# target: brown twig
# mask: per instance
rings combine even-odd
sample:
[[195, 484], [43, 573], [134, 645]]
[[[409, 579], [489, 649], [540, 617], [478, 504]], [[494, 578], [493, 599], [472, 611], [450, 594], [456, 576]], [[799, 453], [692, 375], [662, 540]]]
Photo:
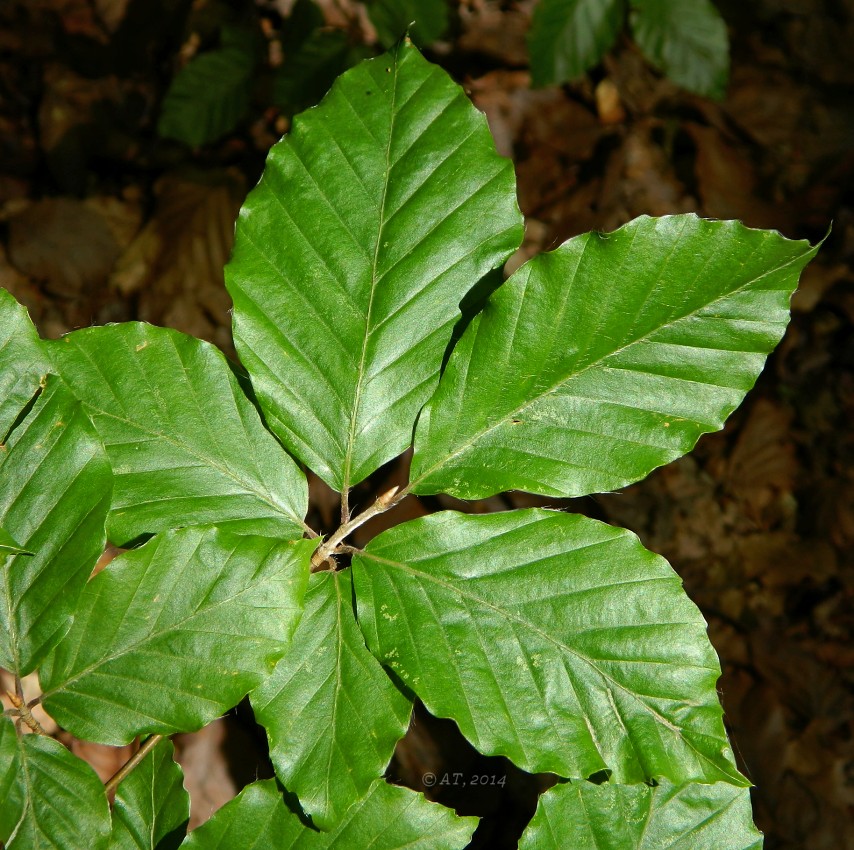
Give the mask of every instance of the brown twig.
[[12, 713], [25, 723], [34, 733], [45, 736], [48, 734], [32, 713], [24, 697], [23, 685], [20, 677], [16, 676], [15, 681], [16, 693], [6, 692], [7, 696], [14, 707]]
[[350, 521], [349, 489], [345, 488], [341, 494], [341, 510], [340, 514], [341, 518], [341, 524], [343, 525]]
[[154, 734], [149, 737], [141, 746], [139, 750], [105, 783], [105, 792], [109, 795], [113, 793], [121, 782], [132, 772], [152, 749], [162, 740], [164, 736], [159, 734]]
[[353, 531], [375, 516], [384, 512], [398, 504], [408, 493], [408, 488], [399, 491], [399, 486], [395, 486], [378, 497], [372, 505], [360, 514], [347, 522], [343, 523], [329, 538], [317, 548], [311, 560], [313, 571], [323, 569], [331, 555], [338, 550], [339, 544]]

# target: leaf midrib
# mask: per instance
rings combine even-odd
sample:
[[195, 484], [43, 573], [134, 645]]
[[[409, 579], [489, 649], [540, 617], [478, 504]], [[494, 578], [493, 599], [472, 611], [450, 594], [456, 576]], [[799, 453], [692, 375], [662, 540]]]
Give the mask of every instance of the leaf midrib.
[[[300, 528], [304, 527], [303, 522], [285, 506], [277, 502], [273, 498], [216, 461], [211, 457], [194, 451], [189, 445], [176, 440], [165, 433], [149, 429], [131, 420], [114, 414], [87, 403], [87, 406], [101, 416], [113, 419], [157, 439], [161, 439], [175, 447], [184, 451], [190, 456], [215, 469], [225, 477], [231, 479], [242, 487], [248, 495], [253, 495], [278, 513], [294, 521]], [[222, 496], [228, 494], [208, 494], [212, 497]], [[115, 477], [122, 477], [122, 473], [117, 473]], [[204, 496], [195, 498], [207, 498]]]
[[[210, 466], [245, 489], [249, 494], [254, 495], [278, 513], [286, 516], [303, 529], [305, 524], [284, 505], [280, 504], [273, 499], [272, 494], [261, 491], [235, 473], [227, 467], [223, 466], [213, 458], [195, 451], [190, 445], [178, 440], [163, 432], [147, 428], [138, 422], [103, 409], [99, 406], [90, 402], [85, 402], [86, 407], [102, 416], [119, 422], [153, 438], [162, 440], [206, 465]], [[110, 382], [88, 350], [78, 345], [77, 350], [88, 360], [109, 387]]]
[[336, 658], [334, 692], [332, 702], [332, 709], [329, 727], [331, 732], [327, 755], [326, 775], [323, 790], [325, 811], [335, 815], [337, 807], [332, 801], [333, 775], [333, 762], [335, 754], [337, 731], [337, 717], [339, 705], [339, 696], [342, 690], [342, 663], [343, 629], [341, 609], [342, 601], [341, 592], [336, 573], [333, 572], [331, 580], [334, 586], [335, 599], [331, 601], [335, 608]]
[[394, 55], [394, 68], [392, 81], [389, 126], [385, 155], [385, 175], [379, 207], [377, 237], [371, 265], [371, 284], [361, 351], [357, 371], [357, 378], [349, 425], [347, 443], [345, 453], [341, 492], [345, 494], [349, 491], [357, 433], [356, 433], [365, 381], [365, 365], [369, 340], [372, 332], [371, 327], [375, 295], [379, 279], [377, 272], [383, 233], [386, 224], [385, 211], [391, 172], [390, 160], [395, 121], [395, 111], [400, 61], [400, 45]]
[[409, 482], [406, 489], [412, 491], [422, 481], [462, 454], [485, 436], [557, 390], [591, 369], [600, 365], [606, 360], [614, 357], [633, 346], [646, 340], [663, 329], [693, 316], [721, 301], [733, 297], [764, 278], [781, 271], [794, 264], [813, 249], [809, 246], [807, 250], [787, 262], [749, 280], [735, 289], [722, 294], [697, 308], [674, 318], [667, 322], [633, 339], [616, 349], [606, 353], [581, 368], [562, 377], [551, 385], [514, 409], [499, 417], [493, 424], [489, 425], [466, 440], [455, 449]]

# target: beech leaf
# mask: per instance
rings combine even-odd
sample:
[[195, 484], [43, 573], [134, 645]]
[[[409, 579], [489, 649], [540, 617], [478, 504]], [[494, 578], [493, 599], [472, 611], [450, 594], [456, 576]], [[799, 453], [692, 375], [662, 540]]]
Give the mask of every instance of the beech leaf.
[[461, 850], [466, 847], [477, 823], [477, 818], [459, 818], [451, 810], [427, 801], [421, 794], [377, 780], [360, 800], [353, 805], [336, 828], [330, 832], [318, 832], [303, 824], [299, 817], [286, 808], [280, 791], [274, 779], [250, 784], [233, 800], [216, 812], [210, 820], [191, 833], [182, 846], [188, 850], [230, 850], [239, 846], [243, 850], [323, 850], [336, 848], [369, 848], [373, 850]]
[[298, 796], [304, 810], [318, 828], [329, 829], [337, 823], [350, 806], [365, 794], [373, 781], [381, 777], [392, 756], [396, 742], [406, 733], [412, 702], [398, 690], [366, 647], [353, 613], [352, 587], [349, 572], [325, 572], [312, 575], [305, 601], [305, 611], [294, 636], [292, 648], [273, 673], [250, 697], [257, 721], [267, 729], [271, 759], [281, 781]]
[[21, 819], [25, 805], [23, 790], [19, 782], [20, 763], [18, 749], [18, 737], [12, 720], [7, 717], [0, 717], [0, 800], [4, 801], [0, 807], [0, 843], [6, 843]]
[[511, 162], [498, 156], [485, 119], [444, 71], [426, 61], [409, 41], [404, 41], [389, 53], [360, 64], [340, 77], [320, 105], [296, 117], [290, 134], [271, 149], [262, 179], [241, 210], [225, 282], [234, 302], [234, 339], [268, 424], [286, 447], [337, 491], [346, 490], [410, 446], [415, 416], [435, 387], [462, 298], [488, 271], [501, 265], [521, 242], [523, 231]]
[[729, 46], [726, 23], [710, 0], [631, 0], [630, 24], [633, 36], [644, 55], [674, 83], [698, 94], [721, 98], [725, 95], [729, 70]]
[[542, 86], [563, 83], [576, 79], [597, 64], [614, 43], [623, 26], [626, 12], [625, 0], [541, 0], [535, 7], [528, 40], [533, 86]]
[[194, 57], [178, 71], [165, 95], [158, 123], [158, 131], [161, 136], [176, 139], [194, 147], [215, 141], [233, 129], [243, 117], [250, 104], [252, 76], [257, 63], [256, 46], [251, 33], [225, 27], [222, 34], [223, 45], [219, 48], [202, 53]]
[[596, 785], [582, 780], [555, 786], [540, 797], [536, 814], [525, 831], [519, 845], [520, 850], [552, 850], [557, 847], [569, 847], [573, 850], [721, 850], [762, 850], [762, 836], [752, 823], [749, 790], [724, 783], [708, 785], [694, 783], [678, 786], [665, 782], [655, 787], [640, 785], [625, 786], [608, 784]]
[[444, 492], [465, 499], [483, 498], [510, 489], [567, 497], [612, 490], [642, 479], [654, 469], [689, 452], [703, 433], [718, 430], [755, 382], [767, 356], [781, 338], [789, 319], [788, 303], [802, 269], [818, 250], [803, 241], [789, 241], [774, 231], [751, 230], [738, 222], [707, 221], [692, 214], [657, 218], [641, 217], [610, 234], [587, 233], [527, 262], [491, 296], [483, 312], [472, 321], [451, 356], [438, 389], [419, 417], [410, 477], [412, 491], [421, 494]]
[[216, 524], [230, 530], [291, 538], [302, 537], [308, 487], [303, 473], [264, 427], [256, 409], [246, 397], [223, 355], [213, 345], [175, 331], [138, 322], [80, 330], [48, 345], [61, 376], [84, 402], [106, 447], [115, 475], [115, 492], [108, 528], [112, 541], [121, 545], [140, 536], [186, 525]]
[[110, 850], [174, 850], [179, 847], [185, 834], [190, 812], [190, 799], [183, 785], [183, 770], [174, 762], [174, 748], [171, 741], [165, 739], [159, 742], [118, 786], [112, 813], [112, 830]]
[[92, 768], [65, 748], [59, 741], [44, 735], [30, 734], [18, 738], [12, 723], [8, 718], [0, 717], [0, 790], [4, 791], [0, 805], [0, 840], [8, 850], [49, 850], [53, 848], [84, 848], [88, 850], [105, 850], [110, 836], [110, 815], [104, 787]]
[[284, 542], [196, 527], [162, 533], [141, 547], [119, 556], [90, 581], [81, 597], [73, 627], [40, 671], [45, 709], [64, 728], [83, 739], [120, 746], [140, 734], [195, 731], [235, 705], [268, 675], [287, 649], [301, 611], [308, 576], [309, 560], [315, 544], [307, 540]]
[[0, 456], [0, 528], [20, 551], [13, 555], [8, 541], [0, 554], [0, 665], [22, 677], [34, 669], [70, 627], [76, 603], [106, 542], [104, 526], [110, 503], [112, 475], [105, 451], [83, 407], [58, 377], [49, 376], [44, 389], [29, 414], [12, 432]]
[[747, 784], [734, 766], [715, 686], [721, 671], [700, 613], [682, 590], [681, 581], [664, 559], [643, 548], [634, 534], [581, 516], [537, 509], [473, 516], [446, 511], [408, 522], [380, 534], [352, 561], [359, 622], [372, 652], [414, 691], [433, 715], [452, 718], [480, 753], [505, 755], [524, 770], [584, 778], [606, 770], [619, 782], [640, 782], [663, 776], [674, 781], [704, 780]]
[[41, 379], [50, 371], [50, 363], [37, 332], [25, 308], [5, 289], [0, 289], [0, 441], [4, 441], [20, 412], [33, 397], [39, 388]]

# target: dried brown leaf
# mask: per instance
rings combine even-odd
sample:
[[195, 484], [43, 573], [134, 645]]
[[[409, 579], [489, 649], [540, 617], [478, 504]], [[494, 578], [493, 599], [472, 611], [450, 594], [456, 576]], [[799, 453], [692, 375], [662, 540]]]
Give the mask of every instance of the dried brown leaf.
[[789, 233], [791, 224], [786, 217], [786, 211], [778, 204], [774, 205], [764, 202], [757, 193], [757, 181], [753, 165], [744, 151], [725, 138], [718, 129], [686, 121], [684, 127], [696, 146], [695, 173], [704, 213], [711, 217], [725, 219], [738, 219], [750, 227], [763, 228], [777, 228]]
[[724, 481], [727, 491], [742, 504], [754, 519], [758, 519], [779, 494], [787, 494], [793, 490], [798, 467], [790, 431], [792, 419], [792, 412], [780, 403], [767, 398], [761, 398], [756, 401], [731, 453]]
[[498, 58], [506, 66], [525, 67], [528, 63], [528, 52], [525, 37], [530, 25], [530, 16], [533, 3], [525, 2], [514, 3], [511, 8], [501, 8], [504, 4], [488, 0], [481, 2], [463, 3], [460, 8], [460, 18], [462, 26], [462, 33], [457, 43], [457, 47], [460, 51], [484, 54]]
[[93, 120], [93, 106], [104, 101], [118, 103], [123, 95], [126, 86], [113, 76], [91, 79], [77, 74], [59, 63], [49, 63], [44, 70], [44, 94], [39, 105], [38, 119], [41, 145], [45, 150], [50, 151], [57, 147], [70, 130], [80, 125], [88, 123]]
[[210, 341], [230, 350], [230, 302], [224, 287], [223, 272], [233, 241], [233, 224], [245, 193], [243, 179], [236, 171], [225, 170], [194, 174], [171, 173], [163, 176], [156, 185], [157, 200], [153, 216], [120, 258], [111, 277], [111, 285], [125, 296], [139, 292], [139, 317], [146, 321], [175, 328]]
[[121, 250], [115, 235], [105, 217], [92, 205], [69, 198], [52, 198], [33, 203], [9, 221], [8, 252], [10, 261], [20, 272], [43, 283], [49, 292], [61, 298], [75, 297], [84, 291], [94, 292], [105, 283]]

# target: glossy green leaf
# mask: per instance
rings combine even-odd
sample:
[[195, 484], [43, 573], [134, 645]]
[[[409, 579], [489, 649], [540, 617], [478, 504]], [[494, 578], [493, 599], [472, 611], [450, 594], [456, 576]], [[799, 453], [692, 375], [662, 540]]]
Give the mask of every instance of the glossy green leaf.
[[24, 808], [24, 799], [22, 786], [19, 781], [20, 767], [17, 734], [13, 722], [7, 717], [0, 716], [0, 802], [0, 844], [6, 842], [17, 826], [22, 816]]
[[349, 572], [322, 572], [312, 576], [305, 602], [305, 611], [294, 636], [292, 648], [271, 677], [250, 695], [257, 722], [266, 728], [270, 743], [270, 755], [281, 782], [299, 797], [303, 809], [320, 829], [332, 828], [354, 802], [364, 796], [373, 781], [381, 777], [392, 756], [396, 742], [406, 733], [412, 702], [399, 691], [367, 649], [353, 613], [352, 590]]
[[541, 0], [535, 8], [528, 40], [533, 86], [543, 86], [566, 82], [581, 76], [600, 61], [602, 57], [613, 45], [624, 24], [626, 9], [625, 0]]
[[722, 98], [725, 94], [729, 71], [729, 48], [726, 24], [710, 0], [631, 0], [630, 24], [633, 36], [644, 55], [676, 84], [699, 94]]
[[0, 289], [0, 441], [4, 441], [19, 414], [39, 389], [41, 379], [50, 371], [50, 364], [38, 334], [25, 310], [6, 289]]
[[188, 850], [268, 850], [322, 850], [326, 848], [369, 848], [376, 850], [455, 850], [466, 847], [477, 823], [477, 818], [458, 818], [451, 810], [427, 801], [423, 796], [407, 789], [377, 781], [363, 798], [350, 808], [341, 823], [332, 832], [318, 832], [308, 827], [284, 805], [281, 793], [274, 779], [250, 784], [233, 800], [216, 812], [210, 820], [191, 833], [182, 846]]
[[665, 782], [655, 788], [642, 785], [624, 786], [608, 784], [595, 785], [581, 780], [556, 786], [541, 796], [536, 813], [519, 843], [520, 850], [552, 850], [561, 846], [578, 850], [762, 850], [762, 836], [752, 824], [749, 790], [724, 783], [710, 785], [692, 784], [677, 786]]
[[[273, 848], [284, 850], [293, 844], [286, 844], [289, 834], [303, 827], [299, 819], [286, 808], [280, 791], [275, 780], [265, 780], [252, 783], [244, 788], [238, 795], [215, 812], [211, 818], [191, 832], [181, 845], [182, 850], [252, 850], [266, 850]], [[292, 818], [297, 824], [291, 824]]]
[[6, 718], [0, 718], [0, 788], [5, 792], [0, 800], [0, 841], [5, 842], [6, 850], [49, 850], [71, 848], [86, 850], [105, 850], [110, 835], [110, 815], [104, 787], [92, 768], [71, 753], [55, 739], [40, 735], [25, 735], [17, 739], [12, 723]]
[[23, 547], [6, 531], [0, 527], [0, 556], [8, 554], [26, 554], [30, 555], [34, 554]]
[[609, 234], [589, 233], [569, 240], [558, 249], [529, 261], [497, 290], [457, 344], [438, 389], [419, 417], [410, 479], [417, 494], [444, 492], [463, 498], [482, 498], [511, 488], [556, 496], [574, 496], [619, 489], [691, 450], [701, 434], [719, 429], [751, 387], [788, 323], [788, 303], [801, 271], [817, 250], [804, 241], [789, 241], [773, 231], [750, 230], [737, 222], [714, 222], [686, 214], [655, 219], [644, 216]]
[[29, 415], [14, 429], [0, 457], [0, 527], [27, 553], [0, 558], [0, 665], [22, 676], [32, 671], [69, 628], [77, 601], [105, 544], [104, 526], [110, 503], [112, 477], [105, 451], [81, 405], [58, 378], [51, 376]]
[[435, 716], [454, 718], [464, 735], [483, 753], [505, 755], [525, 770], [583, 778], [607, 769], [619, 782], [640, 782], [652, 777], [744, 783], [732, 761], [715, 688], [720, 669], [701, 614], [682, 590], [681, 581], [664, 559], [644, 549], [634, 534], [581, 516], [542, 509], [474, 516], [446, 511], [403, 524], [378, 535], [353, 562], [359, 623], [374, 654], [409, 686]]
[[388, 54], [363, 63], [340, 77], [320, 106], [295, 118], [292, 132], [271, 150], [263, 178], [241, 210], [232, 260], [226, 268], [227, 285], [234, 302], [234, 335], [239, 354], [250, 375], [268, 424], [292, 452], [338, 491], [350, 487], [408, 447], [416, 413], [433, 391], [463, 296], [487, 271], [502, 264], [523, 238], [511, 163], [497, 155], [485, 120], [443, 70], [427, 63], [410, 43], [404, 42]]
[[141, 535], [185, 525], [217, 524], [230, 530], [293, 538], [301, 536], [307, 503], [306, 478], [263, 425], [256, 409], [247, 399], [222, 354], [214, 346], [178, 332], [141, 323], [128, 323], [78, 331], [50, 344], [49, 351], [65, 381], [85, 404], [107, 449], [115, 475], [115, 494], [108, 528], [111, 539], [120, 545]]
[[449, 0], [368, 0], [367, 5], [368, 14], [377, 32], [378, 38], [384, 46], [389, 47], [408, 34], [416, 44], [424, 46], [429, 45], [443, 36], [449, 27]]
[[40, 671], [44, 707], [61, 726], [81, 738], [107, 744], [125, 744], [139, 734], [194, 731], [235, 705], [268, 675], [287, 649], [302, 608], [313, 544], [308, 540], [281, 542], [267, 538], [233, 535], [214, 528], [188, 528], [159, 535], [140, 548], [123, 554], [90, 581], [82, 595], [73, 627]]
[[112, 814], [112, 833], [109, 850], [176, 850], [184, 838], [189, 817], [189, 797], [183, 785], [183, 771], [174, 761], [174, 747], [168, 739], [161, 740], [126, 779], [117, 788]]
[[222, 47], [196, 55], [176, 74], [164, 98], [158, 123], [158, 133], [164, 137], [176, 139], [194, 147], [215, 141], [235, 128], [249, 107], [252, 77], [256, 64], [256, 56], [252, 39], [238, 32], [225, 29]]

